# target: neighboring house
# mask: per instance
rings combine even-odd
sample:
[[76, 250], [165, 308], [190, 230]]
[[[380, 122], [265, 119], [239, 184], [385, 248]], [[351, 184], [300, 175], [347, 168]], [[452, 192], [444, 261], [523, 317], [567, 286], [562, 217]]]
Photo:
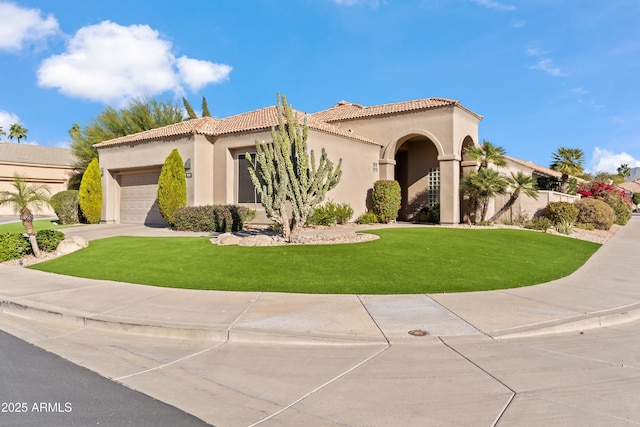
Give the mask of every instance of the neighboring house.
[[625, 191], [628, 196], [632, 197], [633, 193], [640, 193], [640, 178], [632, 181], [627, 181], [617, 185], [617, 187]]
[[[12, 184], [15, 173], [26, 179], [27, 183], [46, 184], [49, 188], [52, 195], [60, 191], [66, 190], [69, 178], [74, 170], [75, 159], [71, 150], [67, 149], [33, 145], [1, 142], [0, 147], [0, 191], [14, 191]], [[37, 215], [55, 215], [51, 207], [46, 207], [35, 213]], [[13, 215], [14, 213], [10, 206], [2, 206], [0, 210], [0, 215]]]
[[[401, 219], [411, 219], [423, 208], [439, 203], [442, 224], [458, 224], [464, 216], [459, 184], [464, 175], [476, 170], [477, 163], [463, 154], [466, 148], [478, 144], [478, 125], [482, 117], [461, 105], [459, 101], [440, 98], [429, 98], [374, 106], [368, 106], [342, 101], [330, 108], [310, 115], [297, 111], [298, 122], [307, 124], [309, 131], [308, 146], [319, 156], [322, 148], [326, 149], [329, 159], [335, 163], [342, 159], [343, 174], [340, 184], [328, 194], [326, 198], [338, 203], [348, 202], [354, 210], [354, 218], [370, 208], [370, 194], [375, 180], [394, 179], [400, 182], [402, 194]], [[156, 203], [157, 182], [162, 165], [172, 149], [177, 148], [184, 161], [187, 180], [187, 205], [194, 206], [212, 204], [240, 204], [258, 209], [258, 220], [266, 220], [247, 171], [245, 155], [255, 153], [255, 141], [271, 142], [271, 129], [278, 124], [277, 108], [273, 106], [221, 119], [205, 117], [106, 141], [96, 145], [103, 177], [103, 206], [102, 221], [109, 223], [127, 223], [164, 224]], [[514, 159], [514, 167], [533, 171], [537, 166], [529, 164], [515, 165]]]

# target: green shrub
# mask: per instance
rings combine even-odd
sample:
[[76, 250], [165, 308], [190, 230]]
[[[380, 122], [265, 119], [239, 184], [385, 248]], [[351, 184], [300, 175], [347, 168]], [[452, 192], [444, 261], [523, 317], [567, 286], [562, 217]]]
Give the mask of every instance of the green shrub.
[[79, 222], [79, 192], [76, 190], [67, 190], [56, 193], [50, 198], [50, 203], [54, 210], [61, 224], [75, 224]]
[[374, 212], [368, 211], [360, 215], [355, 221], [359, 224], [369, 224], [378, 223], [379, 221], [377, 216]]
[[611, 207], [601, 200], [593, 198], [585, 198], [575, 202], [575, 205], [578, 207], [579, 211], [576, 221], [582, 224], [591, 224], [596, 229], [605, 230], [609, 230], [613, 224], [615, 219], [615, 213]]
[[338, 224], [345, 224], [349, 222], [353, 216], [354, 212], [353, 208], [347, 203], [336, 204], [336, 219]]
[[494, 224], [490, 221], [480, 221], [475, 224], [475, 225], [480, 226], [489, 227], [493, 225]]
[[323, 205], [316, 206], [311, 216], [308, 218], [307, 223], [310, 225], [320, 225], [324, 226], [335, 225], [337, 222], [337, 217], [336, 206], [333, 202], [328, 202]]
[[614, 221], [615, 224], [621, 225], [625, 225], [630, 220], [632, 211], [632, 205], [631, 201], [623, 197], [618, 194], [610, 194], [608, 198], [605, 201], [613, 210], [615, 214], [616, 218]]
[[557, 225], [561, 223], [566, 222], [573, 224], [577, 218], [579, 210], [574, 204], [567, 202], [550, 202], [546, 207], [544, 213], [544, 217], [550, 220], [553, 225]]
[[178, 207], [174, 213], [174, 227], [179, 231], [212, 232], [222, 232], [241, 231], [249, 221], [255, 218], [255, 210], [244, 207], [233, 205], [206, 205], [208, 206], [186, 207]]
[[575, 227], [578, 228], [588, 230], [595, 230], [595, 226], [594, 228], [593, 224], [586, 224], [578, 222], [576, 224], [575, 222]]
[[544, 231], [545, 232], [553, 226], [550, 220], [544, 217], [535, 217], [528, 221], [524, 224], [524, 228], [529, 229]]
[[426, 213], [426, 222], [434, 224], [439, 224], [440, 222], [440, 204], [435, 204], [429, 208]]
[[401, 191], [399, 183], [393, 180], [379, 180], [374, 183], [372, 195], [373, 205], [373, 211], [377, 216], [379, 221], [383, 223], [388, 223], [396, 219], [401, 205]]
[[337, 204], [330, 200], [325, 203], [316, 207], [314, 210], [312, 215], [307, 219], [307, 224], [312, 225], [325, 225], [325, 226], [337, 224], [343, 224], [349, 221], [353, 215], [353, 210], [348, 203]]
[[93, 224], [99, 223], [101, 217], [102, 207], [102, 186], [100, 173], [98, 159], [94, 158], [89, 164], [83, 175], [79, 191], [79, 204], [82, 212], [88, 223]]
[[32, 251], [29, 241], [20, 233], [6, 233], [0, 235], [0, 263], [8, 260], [20, 258], [33, 252]]
[[55, 251], [60, 243], [65, 239], [65, 234], [57, 230], [41, 230], [36, 232], [36, 239], [39, 247], [41, 251], [47, 252], [51, 252]]
[[160, 213], [170, 226], [174, 226], [174, 214], [177, 208], [182, 206], [186, 206], [187, 199], [186, 180], [186, 175], [182, 158], [177, 149], [173, 149], [165, 161], [162, 168], [158, 182], [157, 199]]
[[633, 193], [632, 198], [632, 200], [633, 204], [638, 205], [640, 205], [640, 193]]

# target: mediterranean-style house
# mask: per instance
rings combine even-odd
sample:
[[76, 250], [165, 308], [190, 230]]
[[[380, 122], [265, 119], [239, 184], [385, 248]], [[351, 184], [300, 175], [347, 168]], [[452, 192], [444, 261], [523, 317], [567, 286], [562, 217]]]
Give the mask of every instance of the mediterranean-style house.
[[[395, 179], [400, 183], [402, 194], [401, 219], [411, 219], [422, 208], [439, 203], [442, 224], [459, 224], [464, 217], [464, 204], [460, 192], [460, 179], [477, 168], [476, 162], [465, 155], [465, 148], [478, 144], [478, 125], [482, 117], [455, 100], [440, 98], [429, 98], [374, 106], [368, 106], [342, 101], [325, 110], [310, 114], [296, 112], [298, 120], [308, 126], [308, 148], [319, 154], [323, 147], [334, 164], [341, 158], [343, 172], [340, 184], [326, 196], [335, 202], [349, 203], [354, 210], [354, 218], [367, 210], [371, 190], [375, 181], [381, 179]], [[204, 117], [106, 141], [96, 145], [103, 179], [103, 204], [102, 223], [138, 223], [164, 225], [156, 203], [157, 183], [162, 165], [171, 151], [176, 147], [185, 162], [187, 181], [187, 204], [191, 206], [214, 204], [238, 204], [257, 208], [259, 220], [265, 218], [247, 171], [245, 155], [255, 152], [255, 141], [271, 142], [271, 129], [278, 124], [277, 106], [265, 108], [219, 119]], [[512, 158], [509, 168], [533, 171], [539, 167]]]
[[[75, 157], [69, 149], [24, 144], [0, 142], [0, 191], [15, 191], [12, 183], [16, 174], [24, 178], [28, 183], [43, 184], [48, 186], [52, 195], [60, 191], [67, 190], [68, 181], [74, 170]], [[13, 215], [14, 211], [11, 206], [0, 206], [0, 215]], [[55, 215], [53, 209], [46, 206], [34, 214], [45, 215]]]

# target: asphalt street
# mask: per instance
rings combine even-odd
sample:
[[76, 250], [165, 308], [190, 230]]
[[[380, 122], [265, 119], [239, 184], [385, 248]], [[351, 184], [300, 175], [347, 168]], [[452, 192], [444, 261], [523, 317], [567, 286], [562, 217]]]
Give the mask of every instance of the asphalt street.
[[107, 379], [85, 368], [72, 363], [54, 354], [34, 346], [0, 330], [0, 426], [87, 426], [91, 425], [110, 426], [203, 426], [207, 424], [193, 416], [141, 393], [134, 391]]

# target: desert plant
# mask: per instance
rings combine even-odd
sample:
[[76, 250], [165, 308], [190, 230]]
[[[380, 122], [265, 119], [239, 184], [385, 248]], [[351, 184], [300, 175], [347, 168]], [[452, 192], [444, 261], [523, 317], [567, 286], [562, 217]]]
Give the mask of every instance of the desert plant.
[[574, 226], [574, 222], [566, 219], [564, 219], [559, 222], [555, 224], [555, 228], [559, 233], [569, 235], [572, 231]]
[[571, 203], [567, 202], [550, 202], [546, 207], [544, 211], [544, 217], [550, 220], [553, 225], [557, 225], [563, 222], [567, 222], [573, 224], [577, 218], [579, 210], [578, 207]]
[[50, 193], [49, 187], [45, 185], [33, 184], [27, 184], [25, 179], [16, 174], [13, 181], [12, 185], [16, 191], [4, 191], [0, 192], [0, 206], [6, 205], [10, 205], [19, 216], [27, 235], [33, 251], [36, 257], [41, 257], [36, 238], [36, 232], [33, 223], [34, 216], [31, 208], [38, 209], [44, 205], [49, 205]]
[[78, 190], [67, 190], [56, 193], [50, 198], [50, 203], [56, 214], [60, 223], [65, 225], [70, 224], [75, 224], [79, 222], [79, 194]]
[[31, 253], [31, 247], [29, 241], [23, 237], [22, 233], [5, 233], [0, 235], [0, 263], [8, 260], [20, 258]]
[[187, 199], [186, 176], [182, 158], [177, 149], [173, 149], [165, 160], [159, 177], [157, 194], [158, 206], [161, 214], [165, 220], [170, 226], [174, 226], [174, 213], [177, 208], [182, 206], [186, 206]]
[[80, 185], [79, 194], [79, 205], [82, 212], [88, 223], [93, 224], [99, 223], [102, 211], [102, 188], [101, 175], [99, 167], [98, 159], [94, 158], [89, 164], [84, 174]]
[[[272, 143], [256, 142], [256, 155], [254, 164], [250, 155], [246, 154], [248, 171], [257, 193], [268, 217], [281, 225], [283, 238], [290, 239], [297, 234], [300, 226], [304, 225], [316, 206], [323, 201], [327, 193], [339, 183], [341, 176], [341, 158], [336, 168], [323, 148], [317, 167], [313, 149], [309, 154], [307, 150], [308, 128], [306, 124], [300, 125], [284, 95], [278, 95], [278, 130], [272, 129]], [[285, 206], [286, 201], [290, 201], [293, 218], [289, 221]]]
[[591, 224], [594, 228], [602, 230], [609, 230], [615, 221], [615, 213], [611, 207], [601, 200], [593, 198], [587, 198], [576, 201], [575, 204], [579, 210], [576, 222], [583, 224]]
[[435, 204], [429, 208], [428, 209], [424, 217], [425, 222], [427, 222], [433, 224], [439, 224], [440, 222], [440, 204]]
[[567, 192], [569, 179], [571, 175], [575, 176], [580, 175], [583, 171], [584, 153], [581, 149], [561, 147], [552, 155], [552, 161], [550, 168], [561, 173], [561, 191], [565, 193]]
[[338, 224], [345, 224], [350, 221], [353, 216], [354, 212], [353, 208], [349, 204], [345, 202], [346, 203], [336, 204], [336, 219]]
[[40, 249], [45, 252], [52, 252], [56, 250], [60, 243], [65, 239], [65, 234], [57, 230], [50, 229], [48, 230], [41, 230], [36, 233], [36, 238]]
[[379, 180], [374, 183], [374, 185], [372, 193], [373, 211], [381, 223], [388, 223], [394, 220], [398, 217], [398, 212], [401, 206], [401, 189], [398, 181], [392, 180]]
[[374, 212], [368, 211], [366, 211], [357, 218], [356, 221], [359, 224], [369, 224], [378, 223], [379, 221], [377, 216]]
[[[474, 200], [481, 205], [481, 214], [480, 221], [485, 221], [489, 202], [492, 198], [499, 194], [504, 194], [508, 185], [507, 179], [497, 171], [493, 169], [481, 169], [477, 172], [471, 173], [464, 177], [460, 184], [461, 189], [472, 201]], [[474, 213], [474, 221], [475, 219], [475, 211]]]
[[335, 225], [337, 221], [336, 205], [332, 203], [325, 203], [325, 204], [317, 206], [314, 210], [312, 214], [308, 219], [307, 224], [312, 225], [320, 225], [324, 226]]

